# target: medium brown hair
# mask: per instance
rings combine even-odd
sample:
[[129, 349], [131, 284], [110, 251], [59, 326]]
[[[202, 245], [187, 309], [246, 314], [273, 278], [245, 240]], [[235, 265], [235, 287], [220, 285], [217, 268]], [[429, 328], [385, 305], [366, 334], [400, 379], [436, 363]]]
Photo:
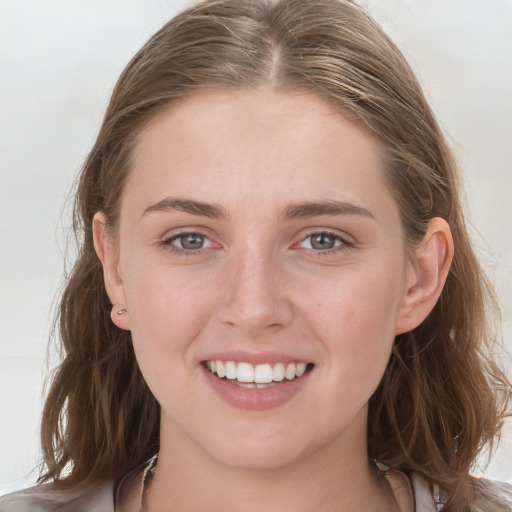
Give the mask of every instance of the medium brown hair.
[[364, 10], [348, 0], [210, 0], [197, 4], [175, 17], [151, 38], [126, 67], [116, 85], [97, 139], [82, 169], [75, 200], [74, 225], [80, 252], [64, 291], [59, 312], [60, 338], [65, 357], [56, 371], [43, 413], [42, 440], [46, 470], [40, 481], [53, 479], [68, 488], [116, 477], [140, 464], [159, 449], [159, 406], [146, 385], [135, 360], [130, 334], [115, 327], [110, 318], [111, 306], [103, 284], [102, 267], [93, 247], [92, 224], [94, 213], [104, 210], [110, 229], [115, 231], [121, 194], [130, 169], [131, 152], [137, 137], [151, 119], [165, 108], [205, 87], [253, 88], [266, 84], [285, 90], [295, 88], [310, 90], [339, 108], [340, 112], [364, 126], [377, 138], [386, 155], [386, 179], [398, 203], [408, 244], [412, 247], [423, 238], [430, 218], [443, 217], [451, 226], [455, 247], [454, 261], [440, 299], [428, 318], [412, 332], [397, 336], [386, 372], [369, 405], [368, 455], [396, 469], [419, 473], [444, 488], [450, 495], [449, 511], [464, 511], [472, 507], [475, 484], [468, 474], [479, 451], [498, 435], [510, 390], [508, 381], [492, 360], [493, 326], [489, 320], [497, 309], [494, 295], [475, 256], [466, 228], [459, 197], [459, 176], [453, 156], [414, 75], [399, 50]]

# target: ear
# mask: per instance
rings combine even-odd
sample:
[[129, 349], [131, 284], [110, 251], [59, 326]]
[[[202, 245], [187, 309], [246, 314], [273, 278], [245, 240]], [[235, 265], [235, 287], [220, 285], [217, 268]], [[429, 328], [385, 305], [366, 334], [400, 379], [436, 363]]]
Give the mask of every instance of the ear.
[[406, 287], [395, 325], [395, 335], [410, 331], [419, 325], [433, 309], [441, 293], [448, 275], [454, 252], [453, 241], [450, 228], [447, 222], [441, 218], [434, 218], [430, 220], [427, 232], [424, 238], [411, 254], [406, 281]]
[[126, 311], [126, 301], [123, 284], [118, 271], [118, 251], [107, 231], [106, 215], [102, 212], [97, 212], [93, 219], [93, 237], [95, 250], [102, 264], [105, 286], [108, 295], [113, 305], [111, 316], [113, 323], [122, 329], [129, 330], [130, 328], [129, 312]]

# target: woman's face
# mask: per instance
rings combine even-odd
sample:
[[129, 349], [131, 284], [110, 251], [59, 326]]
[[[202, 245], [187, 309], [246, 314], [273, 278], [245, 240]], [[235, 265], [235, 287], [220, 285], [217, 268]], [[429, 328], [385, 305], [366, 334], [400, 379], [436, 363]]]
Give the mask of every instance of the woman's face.
[[135, 148], [133, 167], [122, 197], [118, 233], [113, 247], [107, 251], [107, 287], [114, 302], [125, 304], [129, 312], [115, 319], [120, 326], [131, 330], [137, 359], [143, 375], [162, 408], [162, 439], [180, 439], [180, 449], [238, 467], [274, 467], [289, 464], [321, 452], [343, 449], [346, 453], [366, 451], [366, 407], [385, 370], [395, 334], [403, 331], [404, 301], [415, 271], [408, 259], [398, 208], [385, 182], [383, 169], [376, 141], [312, 93], [284, 93], [263, 89], [200, 92], [160, 115], [142, 133]]

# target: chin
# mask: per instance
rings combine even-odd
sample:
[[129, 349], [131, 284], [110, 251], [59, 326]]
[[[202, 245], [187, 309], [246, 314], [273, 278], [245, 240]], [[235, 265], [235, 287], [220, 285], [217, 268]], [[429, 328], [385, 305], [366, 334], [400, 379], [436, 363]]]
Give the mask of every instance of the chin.
[[261, 425], [252, 425], [252, 429], [244, 429], [240, 432], [235, 433], [231, 432], [223, 438], [222, 442], [211, 442], [210, 447], [210, 454], [221, 463], [234, 468], [250, 470], [275, 470], [289, 466], [307, 458], [313, 453], [321, 448], [317, 438], [309, 441], [297, 435], [289, 435], [294, 430], [289, 428], [278, 431], [269, 429], [266, 433]]
[[259, 471], [277, 470], [281, 468], [288, 467], [300, 461], [306, 455], [299, 450], [285, 449], [281, 446], [278, 450], [268, 446], [263, 448], [254, 446], [247, 446], [238, 451], [234, 451], [230, 453], [223, 453], [220, 461], [226, 465], [231, 467], [246, 470]]

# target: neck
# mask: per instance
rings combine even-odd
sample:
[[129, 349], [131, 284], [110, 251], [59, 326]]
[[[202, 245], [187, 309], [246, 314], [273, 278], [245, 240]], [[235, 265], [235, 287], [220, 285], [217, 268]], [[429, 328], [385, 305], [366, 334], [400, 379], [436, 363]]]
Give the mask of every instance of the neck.
[[385, 480], [377, 475], [372, 464], [367, 459], [365, 438], [356, 439], [349, 433], [310, 454], [283, 465], [261, 468], [235, 466], [223, 463], [204, 453], [185, 439], [181, 439], [173, 428], [168, 437], [163, 427], [161, 438], [161, 447], [157, 469], [152, 479], [147, 501], [149, 512], [182, 512], [196, 510], [248, 512], [293, 510], [299, 512], [309, 512], [321, 510], [352, 512], [363, 510], [385, 512], [397, 510], [393, 496]]

